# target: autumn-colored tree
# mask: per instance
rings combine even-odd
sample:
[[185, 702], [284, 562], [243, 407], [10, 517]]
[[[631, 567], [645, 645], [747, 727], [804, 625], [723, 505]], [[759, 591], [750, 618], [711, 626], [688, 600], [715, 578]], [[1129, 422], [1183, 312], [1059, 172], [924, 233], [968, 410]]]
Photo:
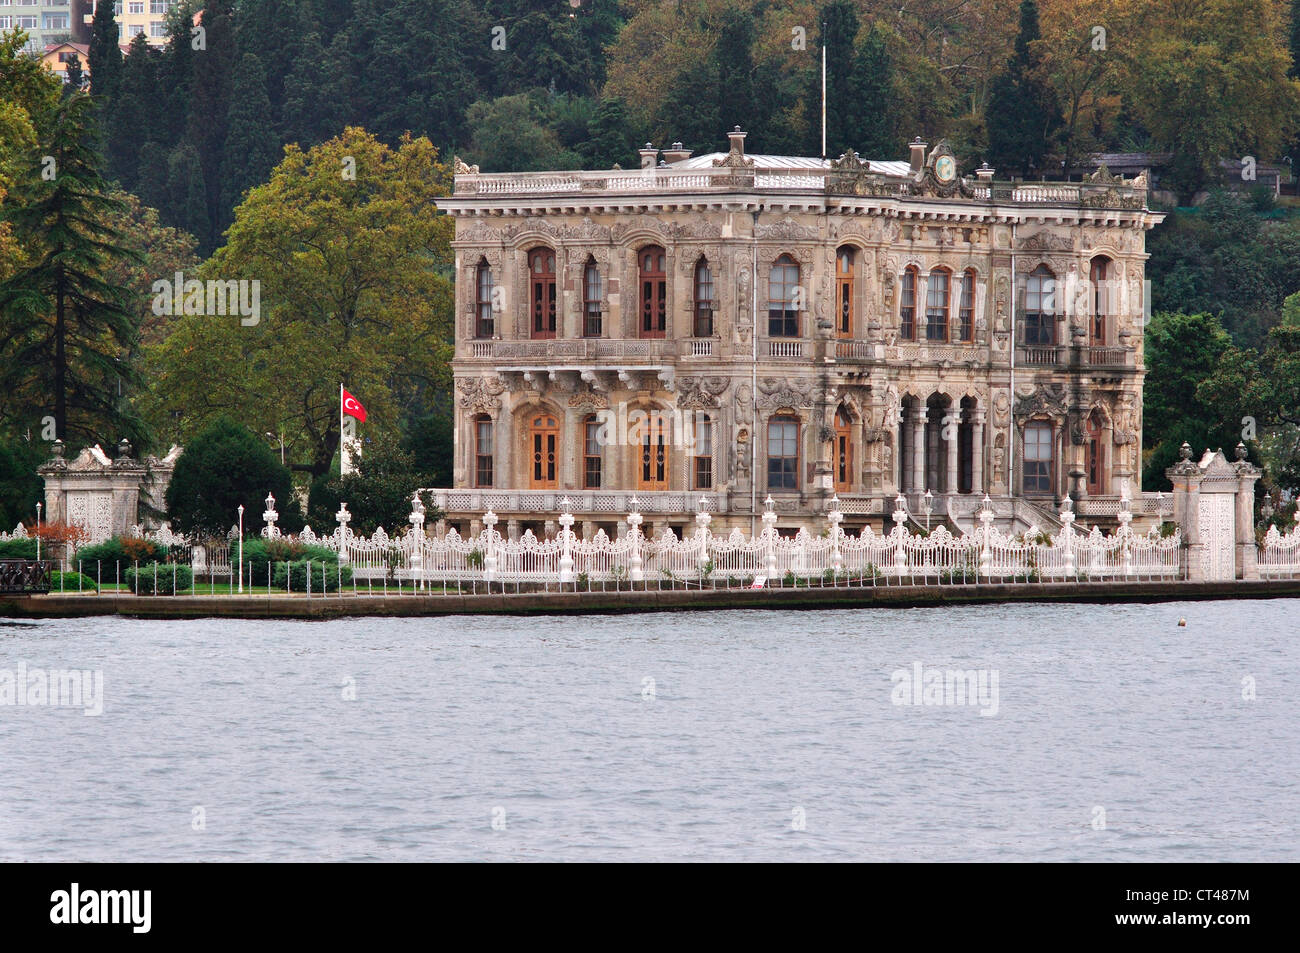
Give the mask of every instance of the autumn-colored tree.
[[175, 318], [167, 340], [149, 354], [152, 418], [169, 422], [165, 435], [182, 442], [223, 412], [236, 417], [256, 432], [284, 434], [290, 461], [317, 476], [328, 471], [339, 444], [339, 386], [342, 382], [367, 405], [367, 429], [393, 427], [401, 410], [417, 406], [424, 390], [448, 387], [452, 332], [451, 220], [437, 214], [437, 199], [447, 193], [451, 175], [428, 139], [405, 137], [392, 149], [362, 129], [349, 127], [339, 137], [305, 151], [291, 145], [266, 184], [253, 188], [237, 211], [225, 245], [202, 267], [203, 279], [256, 281], [260, 290], [260, 316], [187, 314]]

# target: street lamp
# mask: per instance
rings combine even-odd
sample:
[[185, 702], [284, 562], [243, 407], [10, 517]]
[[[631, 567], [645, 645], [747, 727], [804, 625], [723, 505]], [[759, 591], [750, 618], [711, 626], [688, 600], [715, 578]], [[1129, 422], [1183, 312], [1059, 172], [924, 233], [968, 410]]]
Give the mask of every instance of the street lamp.
[[928, 489], [924, 495], [924, 509], [926, 517], [926, 529], [928, 535], [930, 528], [930, 519], [932, 511], [933, 497], [932, 491]]
[[238, 593], [243, 594], [242, 560], [243, 546], [242, 548], [243, 537], [242, 520], [244, 511], [244, 507], [241, 503], [237, 509], [239, 520], [238, 562], [238, 572], [239, 574]]
[[265, 436], [278, 441], [280, 449], [281, 460], [282, 466], [285, 465], [285, 445], [282, 436], [269, 432], [265, 432]]
[[41, 519], [42, 505], [39, 501], [36, 506], [38, 516], [36, 532], [36, 561], [40, 562], [41, 528]]

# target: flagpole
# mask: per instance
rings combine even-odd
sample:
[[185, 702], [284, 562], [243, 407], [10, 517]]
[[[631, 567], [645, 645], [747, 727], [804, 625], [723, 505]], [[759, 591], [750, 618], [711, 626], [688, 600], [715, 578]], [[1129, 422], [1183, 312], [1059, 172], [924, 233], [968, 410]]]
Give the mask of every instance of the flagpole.
[[821, 71], [822, 91], [821, 114], [821, 157], [824, 161], [826, 157], [826, 40], [825, 22], [822, 26], [822, 56]]
[[346, 451], [344, 445], [344, 428], [343, 397], [344, 387], [340, 382], [339, 397], [339, 406], [340, 440], [339, 444], [340, 456], [340, 475], [347, 475], [346, 462]]

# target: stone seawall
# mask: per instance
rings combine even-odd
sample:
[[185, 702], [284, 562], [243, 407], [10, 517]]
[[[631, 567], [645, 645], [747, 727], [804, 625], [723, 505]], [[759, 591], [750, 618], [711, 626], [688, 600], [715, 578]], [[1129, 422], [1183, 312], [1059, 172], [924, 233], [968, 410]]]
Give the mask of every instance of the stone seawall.
[[1300, 597], [1300, 579], [1242, 582], [1193, 583], [1183, 582], [1112, 582], [1105, 585], [1089, 584], [947, 585], [941, 586], [687, 591], [683, 590], [600, 592], [533, 592], [501, 594], [312, 597], [282, 595], [143, 597], [128, 595], [57, 595], [0, 597], [0, 616], [15, 618], [63, 618], [110, 615], [145, 619], [238, 618], [324, 619], [361, 616], [427, 616], [480, 614], [540, 615], [587, 614], [723, 609], [806, 609], [934, 606], [1018, 602], [1099, 603]]

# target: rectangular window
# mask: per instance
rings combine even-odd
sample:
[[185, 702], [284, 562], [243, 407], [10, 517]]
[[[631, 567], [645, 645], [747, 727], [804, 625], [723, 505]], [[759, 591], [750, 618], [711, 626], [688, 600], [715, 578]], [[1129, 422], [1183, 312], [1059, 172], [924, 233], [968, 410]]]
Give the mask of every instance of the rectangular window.
[[798, 446], [798, 422], [787, 419], [775, 419], [769, 423], [768, 434], [768, 490], [797, 490]]
[[150, 14], [167, 14], [174, 6], [174, 0], [150, 0]]
[[146, 27], [142, 24], [131, 24], [127, 26], [127, 33], [132, 38], [137, 35], [143, 35], [146, 31]]
[[927, 320], [926, 337], [927, 341], [946, 341], [948, 336], [949, 273], [942, 270], [935, 270], [930, 273], [927, 284], [926, 316]]
[[11, 18], [7, 16], [0, 16], [0, 30], [7, 30], [11, 29]]
[[601, 488], [601, 469], [600, 436], [601, 424], [595, 420], [587, 420], [584, 426], [584, 488]]
[[70, 18], [68, 14], [45, 14], [44, 19], [44, 30], [65, 30], [69, 29]]
[[491, 487], [493, 483], [492, 430], [492, 424], [490, 420], [484, 419], [476, 421], [476, 451], [475, 484], [479, 487]]
[[37, 26], [37, 18], [33, 16], [20, 16], [16, 17], [16, 28], [26, 31], [36, 30]]
[[704, 490], [712, 489], [712, 421], [707, 415], [703, 415], [696, 421], [696, 430], [694, 468], [695, 489]]
[[491, 272], [487, 265], [483, 263], [477, 268], [476, 283], [476, 307], [475, 338], [492, 338], [495, 332], [492, 305], [494, 287]]
[[1051, 479], [1052, 457], [1052, 426], [1047, 423], [1032, 423], [1025, 427], [1023, 473], [1023, 491], [1026, 495], [1035, 494], [1048, 494], [1052, 492]]
[[701, 262], [696, 268], [695, 297], [695, 310], [693, 336], [698, 338], [711, 337], [713, 332], [714, 285], [711, 270], [706, 263]]
[[585, 269], [583, 290], [584, 296], [583, 308], [584, 312], [583, 337], [600, 337], [602, 333], [602, 324], [601, 303], [603, 291], [601, 277], [595, 262], [590, 262]]
[[973, 338], [974, 284], [974, 274], [968, 271], [963, 273], [961, 280], [961, 285], [958, 320], [956, 331], [956, 340], [963, 342], [970, 342]]
[[907, 340], [912, 340], [915, 336], [916, 282], [916, 272], [910, 269], [904, 272], [902, 279], [900, 297], [900, 337]]
[[797, 337], [799, 333], [799, 315], [796, 306], [796, 292], [799, 280], [799, 267], [789, 261], [785, 255], [771, 269], [769, 276], [769, 324], [768, 333], [770, 337]]
[[150, 36], [156, 38], [161, 38], [166, 37], [166, 25], [164, 21], [151, 21], [150, 26]]
[[145, 5], [144, 0], [129, 0], [128, 5], [128, 14], [133, 15], [143, 15], [145, 12]]

